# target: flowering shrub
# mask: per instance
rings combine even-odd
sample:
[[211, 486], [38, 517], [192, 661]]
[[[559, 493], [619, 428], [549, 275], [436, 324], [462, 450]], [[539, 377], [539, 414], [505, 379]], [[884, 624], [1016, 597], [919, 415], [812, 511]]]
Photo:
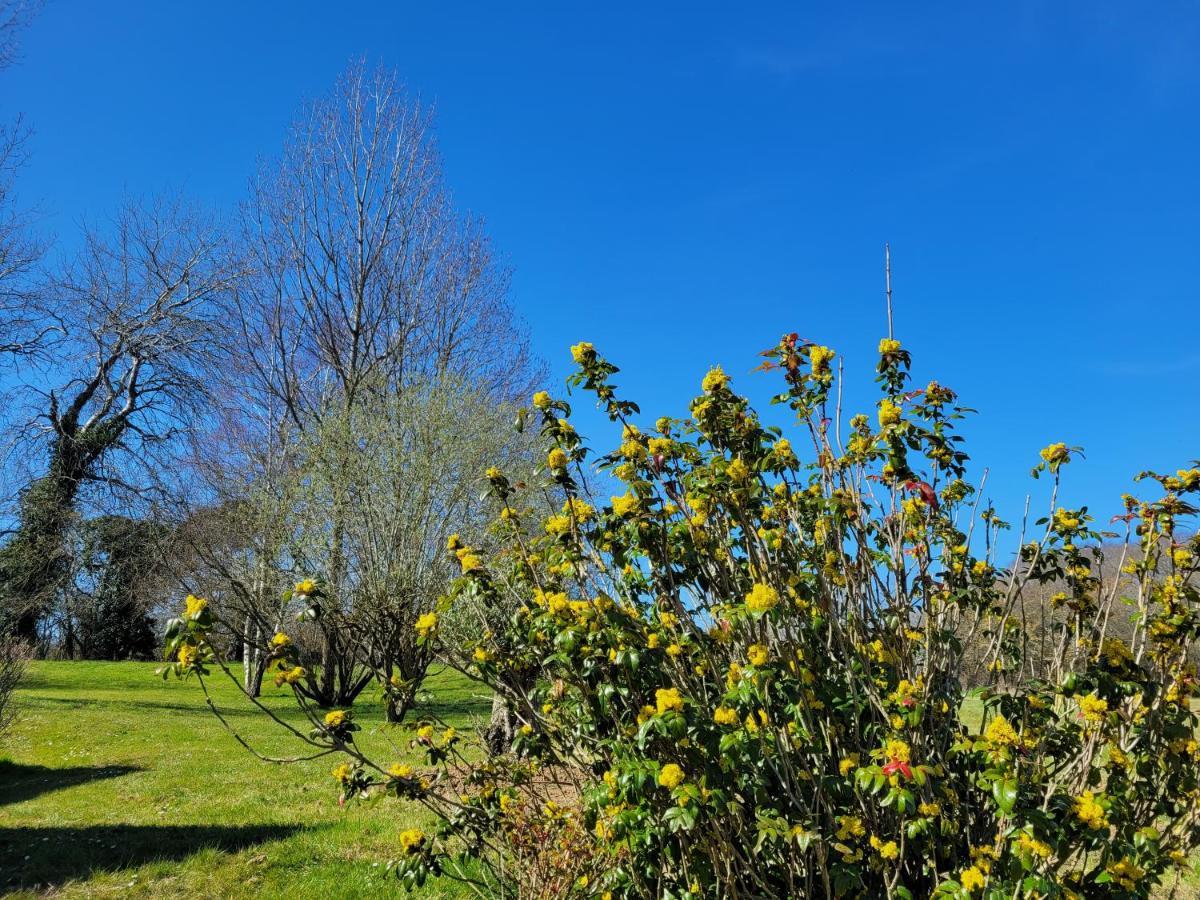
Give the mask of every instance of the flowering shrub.
[[[507, 614], [471, 648], [441, 648], [436, 613], [417, 622], [421, 640], [505, 697], [521, 724], [511, 754], [479, 761], [458, 736], [418, 722], [412, 743], [426, 754], [421, 772], [391, 772], [356, 754], [339, 777], [357, 796], [378, 789], [416, 798], [442, 817], [437, 835], [404, 832], [393, 868], [410, 885], [444, 873], [489, 894], [505, 888], [542, 896], [657, 897], [777, 896], [940, 897], [1140, 897], [1173, 878], [1200, 838], [1200, 771], [1194, 711], [1198, 541], [1183, 529], [1200, 486], [1200, 468], [1143, 476], [1163, 489], [1154, 501], [1124, 500], [1121, 581], [1098, 578], [1098, 547], [1112, 544], [1085, 510], [1057, 507], [1058, 483], [1077, 451], [1059, 443], [1044, 449], [1033, 474], [1054, 482], [1047, 515], [1022, 522], [1012, 563], [995, 557], [1003, 523], [992, 508], [980, 509], [954, 426], [964, 413], [952, 391], [936, 383], [910, 390], [908, 352], [893, 338], [880, 341], [877, 374], [883, 392], [874, 413], [839, 422], [832, 408], [834, 352], [791, 336], [767, 352], [763, 368], [783, 375], [779, 403], [797, 416], [791, 433], [765, 426], [719, 367], [706, 374], [686, 420], [659, 418], [650, 429], [611, 383], [618, 370], [586, 343], [571, 348], [579, 369], [570, 383], [591, 393], [623, 433], [615, 451], [593, 458], [569, 421], [569, 404], [539, 392], [529, 412], [546, 443], [545, 484], [512, 483], [496, 469], [485, 476], [498, 510], [491, 552], [449, 542], [464, 572], [443, 604], [469, 601]], [[1050, 647], [1031, 653], [1023, 591], [1052, 583]], [[610, 498], [591, 496], [583, 476], [593, 461], [621, 486]], [[567, 879], [520, 880], [555, 852]], [[311, 739], [346, 749], [353, 737], [318, 727]], [[530, 512], [545, 487], [559, 496], [548, 518]], [[1130, 641], [1111, 636], [1111, 622], [1131, 618]], [[982, 714], [963, 715], [977, 677]], [[179, 643], [177, 669], [203, 666], [203, 654], [185, 660]]]

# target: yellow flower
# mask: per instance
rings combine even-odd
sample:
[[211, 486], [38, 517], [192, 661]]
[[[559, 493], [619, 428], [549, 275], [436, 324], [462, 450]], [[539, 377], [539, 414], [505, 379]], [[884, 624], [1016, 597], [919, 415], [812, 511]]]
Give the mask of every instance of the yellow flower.
[[971, 866], [962, 872], [959, 879], [961, 885], [968, 893], [972, 893], [984, 887], [986, 880], [980, 869], [975, 866]]
[[723, 372], [722, 367], [718, 366], [709, 370], [702, 381], [702, 388], [704, 392], [711, 393], [728, 384], [731, 379]]
[[637, 496], [627, 493], [625, 495], [619, 496], [614, 496], [611, 498], [613, 511], [616, 515], [623, 517], [629, 516], [637, 510], [639, 505], [639, 500]]
[[881, 858], [887, 860], [896, 859], [899, 855], [898, 845], [892, 840], [885, 842], [873, 834], [870, 839], [871, 846], [880, 854]]
[[544, 411], [551, 407], [552, 399], [549, 393], [545, 391], [539, 391], [534, 394], [532, 400], [533, 405], [537, 408]]
[[713, 717], [715, 722], [720, 725], [729, 726], [737, 725], [739, 719], [738, 713], [732, 708], [721, 706], [714, 711]]
[[433, 726], [428, 724], [419, 727], [416, 732], [418, 740], [431, 744], [433, 735]]
[[1085, 791], [1075, 799], [1074, 811], [1078, 819], [1090, 828], [1095, 829], [1103, 829], [1108, 827], [1108, 823], [1104, 809], [1095, 799], [1093, 792]]
[[487, 662], [490, 657], [490, 655], [485, 648], [477, 646], [473, 652], [473, 658], [476, 662], [481, 664]]
[[660, 644], [660, 634], [652, 632], [647, 637], [647, 647], [650, 649], [656, 649]]
[[885, 756], [890, 760], [897, 760], [901, 762], [909, 762], [911, 753], [909, 746], [906, 742], [898, 739], [893, 739], [886, 742]]
[[852, 754], [839, 760], [839, 772], [844, 777], [848, 775], [852, 770], [858, 766], [859, 762], [859, 754]]
[[667, 655], [673, 658], [681, 656], [684, 651], [682, 646], [677, 643], [671, 643], [666, 649]]
[[881, 427], [886, 427], [900, 423], [901, 415], [900, 408], [888, 399], [884, 399], [879, 405], [878, 416], [878, 420]]
[[837, 833], [837, 838], [843, 841], [848, 840], [853, 837], [862, 837], [865, 833], [865, 827], [859, 817], [849, 816], [838, 816], [839, 827]]
[[647, 449], [638, 439], [630, 439], [625, 441], [620, 445], [619, 452], [625, 458], [631, 460], [645, 460], [647, 453]]
[[340, 782], [345, 783], [349, 781], [352, 775], [353, 769], [351, 765], [347, 763], [341, 763], [331, 771], [331, 775]]
[[920, 815], [928, 817], [934, 817], [940, 814], [940, 805], [936, 802], [922, 802], [918, 807], [918, 811]]
[[416, 828], [411, 828], [401, 832], [399, 836], [399, 841], [402, 852], [406, 855], [410, 855], [419, 851], [422, 847], [426, 839], [424, 832]]
[[1003, 715], [997, 715], [989, 724], [984, 734], [985, 739], [994, 744], [1002, 746], [1016, 746], [1019, 742], [1019, 737], [1011, 725]]
[[778, 592], [771, 586], [757, 582], [745, 598], [746, 607], [752, 613], [764, 613], [769, 611], [777, 605], [779, 600]]
[[447, 549], [452, 552], [457, 551], [464, 546], [459, 534], [453, 532], [447, 539]]
[[902, 346], [900, 342], [892, 338], [884, 338], [879, 341], [878, 349], [879, 355], [889, 355], [894, 354], [900, 351]]
[[582, 365], [592, 360], [595, 356], [594, 346], [590, 343], [586, 342], [581, 342], [572, 346], [570, 350], [572, 357], [576, 364]]
[[1076, 697], [1082, 716], [1086, 722], [1095, 724], [1103, 722], [1109, 706], [1106, 701], [1100, 698], [1093, 692], [1092, 694]]
[[501, 477], [501, 472], [499, 468], [495, 466], [492, 466], [485, 470], [485, 477], [493, 481]]
[[208, 606], [208, 600], [203, 598], [199, 598], [189, 594], [185, 600], [186, 609], [185, 616], [190, 619], [199, 616]]
[[578, 498], [570, 498], [563, 504], [562, 511], [564, 515], [573, 515], [579, 522], [586, 522], [592, 519], [595, 514], [594, 508], [586, 502]]
[[1119, 885], [1127, 890], [1133, 890], [1138, 882], [1145, 876], [1145, 870], [1138, 865], [1130, 858], [1126, 856], [1116, 863], [1109, 864], [1106, 871], [1112, 875]]
[[726, 471], [729, 477], [735, 481], [745, 481], [749, 479], [751, 475], [750, 469], [741, 458], [734, 458], [729, 463]]
[[294, 594], [303, 595], [311, 595], [315, 590], [315, 584], [312, 579], [306, 578], [296, 584], [294, 588]]
[[289, 646], [292, 642], [289, 636], [284, 633], [276, 633], [271, 640], [271, 646], [277, 649]]
[[560, 448], [556, 447], [550, 451], [547, 457], [547, 463], [550, 469], [556, 471], [564, 470], [568, 464], [568, 459], [566, 453]]
[[1069, 461], [1069, 451], [1065, 444], [1060, 442], [1049, 445], [1040, 451], [1041, 458], [1053, 469], [1065, 462]]
[[411, 778], [413, 774], [413, 770], [410, 765], [397, 763], [393, 763], [387, 770], [389, 775], [395, 778], [401, 778], [406, 779]]
[[553, 515], [547, 518], [544, 528], [547, 533], [553, 535], [557, 535], [564, 534], [570, 530], [571, 526], [571, 521], [569, 517], [564, 515]]
[[343, 710], [332, 710], [325, 715], [324, 720], [325, 725], [330, 728], [336, 728], [342, 726], [347, 721], [347, 712]]
[[415, 624], [415, 631], [422, 637], [427, 637], [437, 628], [438, 622], [438, 615], [434, 612], [427, 612], [419, 617]]
[[1024, 832], [1020, 832], [1017, 838], [1017, 847], [1020, 852], [1043, 859], [1048, 859], [1053, 853], [1053, 849], [1046, 843], [1037, 839]]
[[195, 664], [198, 658], [198, 648], [193, 645], [187, 644], [183, 644], [179, 649], [177, 657], [179, 664], [185, 668], [188, 668]]
[[755, 643], [748, 648], [747, 654], [749, 660], [752, 665], [760, 667], [765, 665], [769, 659], [769, 653], [768, 648], [764, 645]]
[[666, 457], [670, 456], [674, 448], [674, 442], [668, 438], [651, 438], [648, 442], [649, 452], [653, 455]]
[[813, 375], [819, 375], [823, 374], [829, 370], [829, 364], [836, 355], [833, 350], [825, 346], [812, 346], [809, 351], [809, 356]]
[[476, 571], [482, 568], [482, 563], [479, 557], [472, 553], [465, 553], [459, 559], [462, 572], [465, 573]]
[[285, 672], [282, 672], [275, 677], [275, 685], [278, 687], [284, 684], [294, 685], [303, 680], [307, 674], [306, 670], [302, 667], [296, 666]]
[[668, 688], [664, 689], [657, 689], [655, 697], [657, 713], [661, 715], [668, 711], [682, 711], [683, 707], [683, 700], [676, 688]]
[[673, 789], [683, 782], [685, 777], [683, 770], [676, 763], [667, 763], [660, 771], [658, 779], [658, 783], [662, 786], [669, 789]]

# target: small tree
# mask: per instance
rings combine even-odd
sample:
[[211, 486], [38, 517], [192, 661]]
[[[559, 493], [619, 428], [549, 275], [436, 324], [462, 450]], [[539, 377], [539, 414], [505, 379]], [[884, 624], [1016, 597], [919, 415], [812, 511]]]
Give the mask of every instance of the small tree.
[[[540, 372], [529, 356], [526, 336], [507, 299], [508, 273], [497, 261], [481, 222], [453, 209], [443, 178], [429, 113], [405, 94], [392, 73], [353, 65], [328, 96], [308, 106], [296, 120], [279, 159], [262, 166], [243, 211], [243, 245], [253, 273], [231, 299], [228, 319], [237, 325], [242, 350], [228, 374], [229, 406], [239, 413], [238, 431], [252, 440], [242, 450], [263, 473], [290, 453], [287, 445], [298, 434], [324, 433], [332, 446], [352, 447], [368, 413], [445, 384], [466, 384], [497, 406], [525, 395]], [[360, 644], [361, 631], [333, 624], [350, 619], [355, 598], [379, 586], [357, 582], [350, 531], [356, 512], [339, 486], [352, 483], [354, 471], [327, 473], [322, 529], [308, 529], [304, 551], [320, 564], [323, 618], [314, 620], [324, 640], [312, 687], [324, 706], [349, 704], [365, 684], [362, 661], [378, 657], [378, 646]], [[319, 532], [326, 548], [318, 552], [313, 542]], [[330, 434], [334, 426], [344, 429], [339, 439]]]

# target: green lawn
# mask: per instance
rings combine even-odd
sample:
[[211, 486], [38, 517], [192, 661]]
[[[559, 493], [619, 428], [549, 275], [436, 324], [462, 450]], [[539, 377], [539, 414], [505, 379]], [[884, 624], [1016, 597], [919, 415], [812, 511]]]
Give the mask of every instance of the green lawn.
[[[403, 893], [381, 864], [396, 853], [396, 835], [405, 828], [429, 822], [419, 806], [385, 797], [341, 809], [330, 770], [336, 758], [280, 766], [257, 761], [208, 712], [197, 682], [161, 681], [152, 664], [46, 662], [33, 664], [19, 692], [18, 721], [0, 749], [0, 893], [25, 898], [49, 893], [57, 897], [384, 897]], [[296, 755], [301, 747], [238, 696], [232, 685], [215, 682], [217, 699], [231, 724], [261, 750], [274, 755]], [[436, 712], [460, 728], [471, 727], [489, 714], [489, 701], [453, 672], [433, 678]], [[370, 696], [355, 706], [360, 742], [386, 760], [417, 760], [404, 749], [407, 734], [384, 726], [380, 705]], [[266, 702], [299, 724], [290, 695], [267, 686]], [[423, 896], [448, 896], [445, 885]]]

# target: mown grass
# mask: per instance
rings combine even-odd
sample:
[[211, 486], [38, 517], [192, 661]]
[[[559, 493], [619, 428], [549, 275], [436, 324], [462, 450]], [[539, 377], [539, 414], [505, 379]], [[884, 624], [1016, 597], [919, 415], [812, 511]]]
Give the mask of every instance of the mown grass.
[[[19, 720], [0, 748], [0, 893], [22, 898], [51, 894], [57, 897], [388, 897], [403, 893], [381, 864], [396, 854], [396, 835], [405, 828], [430, 824], [426, 813], [416, 804], [385, 798], [339, 808], [331, 758], [286, 765], [262, 763], [240, 746], [207, 709], [197, 683], [156, 679], [153, 664], [44, 662], [33, 664], [18, 696]], [[278, 726], [239, 698], [233, 685], [213, 681], [214, 697], [232, 726], [264, 753], [292, 756], [303, 749]], [[461, 677], [449, 672], [434, 676], [431, 686], [438, 713], [459, 728], [473, 727], [489, 712], [489, 702]], [[408, 733], [385, 725], [379, 703], [369, 696], [354, 706], [363, 731], [356, 736], [381, 759], [418, 762], [406, 748]], [[303, 721], [287, 693], [267, 686], [264, 702], [297, 726]], [[444, 883], [425, 890], [424, 897], [456, 896]]]

